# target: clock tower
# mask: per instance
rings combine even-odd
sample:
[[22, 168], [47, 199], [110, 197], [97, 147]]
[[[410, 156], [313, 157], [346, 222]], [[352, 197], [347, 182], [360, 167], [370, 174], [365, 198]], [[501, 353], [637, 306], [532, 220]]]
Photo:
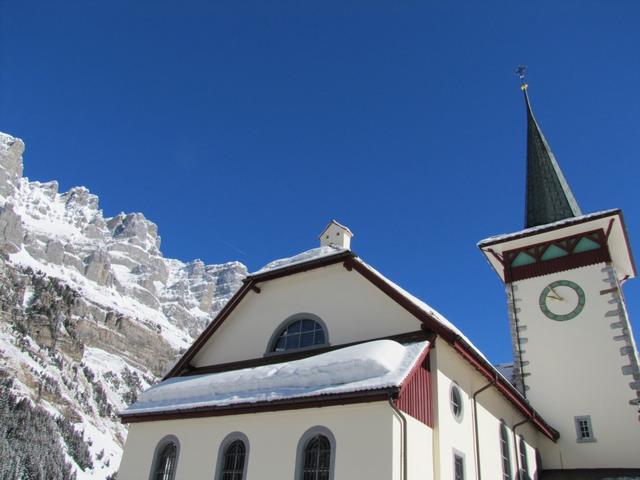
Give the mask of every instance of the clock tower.
[[559, 441], [543, 450], [544, 469], [604, 471], [608, 469], [640, 469], [640, 373], [637, 348], [628, 319], [622, 289], [624, 282], [635, 277], [636, 271], [622, 213], [617, 209], [585, 214], [581, 212], [568, 184], [533, 114], [526, 85], [522, 83], [527, 117], [527, 160], [525, 230], [480, 241], [480, 248], [505, 285], [513, 347], [515, 383], [527, 399], [560, 434]]

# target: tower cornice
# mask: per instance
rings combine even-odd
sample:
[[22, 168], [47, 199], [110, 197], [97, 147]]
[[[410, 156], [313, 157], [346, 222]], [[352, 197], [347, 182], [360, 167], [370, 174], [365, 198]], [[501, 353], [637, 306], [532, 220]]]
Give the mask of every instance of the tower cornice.
[[[483, 252], [504, 283], [520, 279], [575, 268], [589, 264], [604, 262], [613, 262], [619, 277], [618, 281], [622, 281], [636, 276], [636, 270], [622, 213], [620, 209], [615, 209], [574, 217], [508, 234], [491, 237], [479, 242], [478, 246]], [[545, 254], [547, 249], [553, 245], [561, 250], [554, 255]], [[521, 252], [526, 253], [516, 262], [516, 256]], [[585, 238], [581, 247], [576, 248], [582, 238]], [[585, 249], [585, 243], [591, 246]]]

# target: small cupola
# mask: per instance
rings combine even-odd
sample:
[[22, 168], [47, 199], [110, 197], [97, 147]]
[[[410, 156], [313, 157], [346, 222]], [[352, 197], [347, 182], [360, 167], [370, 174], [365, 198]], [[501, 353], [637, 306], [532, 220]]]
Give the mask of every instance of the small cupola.
[[321, 246], [329, 246], [329, 245], [349, 250], [351, 239], [353, 236], [352, 232], [346, 226], [342, 225], [335, 220], [332, 220], [325, 228], [319, 237]]

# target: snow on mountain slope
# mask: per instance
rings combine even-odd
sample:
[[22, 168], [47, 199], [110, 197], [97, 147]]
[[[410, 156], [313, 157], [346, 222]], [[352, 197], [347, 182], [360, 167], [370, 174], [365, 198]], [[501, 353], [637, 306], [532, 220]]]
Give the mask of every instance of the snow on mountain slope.
[[59, 420], [60, 444], [67, 459], [80, 479], [105, 478], [117, 469], [126, 432], [115, 414], [136, 399], [139, 392], [154, 382], [203, 329], [240, 285], [247, 272], [243, 264], [234, 262], [218, 265], [206, 265], [198, 259], [188, 263], [162, 257], [157, 226], [140, 213], [120, 214], [110, 218], [104, 217], [97, 197], [81, 186], [60, 193], [57, 182], [36, 182], [22, 177], [24, 143], [18, 139], [0, 132], [0, 377], [10, 379], [12, 396], [29, 399], [34, 408], [41, 408], [53, 418], [67, 418], [82, 436], [85, 446], [79, 445]]

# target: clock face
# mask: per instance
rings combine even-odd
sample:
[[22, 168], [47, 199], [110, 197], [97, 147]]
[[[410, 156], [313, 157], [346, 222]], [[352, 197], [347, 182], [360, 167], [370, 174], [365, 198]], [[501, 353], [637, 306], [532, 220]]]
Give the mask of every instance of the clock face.
[[559, 280], [551, 283], [542, 290], [539, 300], [540, 310], [549, 318], [556, 321], [565, 321], [573, 319], [581, 313], [585, 304], [585, 295], [583, 290], [577, 283], [567, 280]]

